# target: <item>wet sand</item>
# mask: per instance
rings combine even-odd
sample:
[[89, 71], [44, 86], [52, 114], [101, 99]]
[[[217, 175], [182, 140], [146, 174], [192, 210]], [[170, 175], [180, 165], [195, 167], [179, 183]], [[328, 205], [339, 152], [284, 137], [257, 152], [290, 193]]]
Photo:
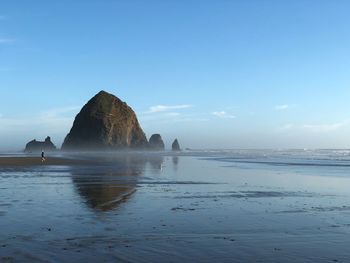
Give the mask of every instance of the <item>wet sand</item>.
[[45, 162], [42, 162], [41, 157], [0, 157], [0, 167], [16, 167], [20, 166], [25, 167], [35, 166], [60, 165], [75, 165], [88, 164], [88, 162], [86, 161], [74, 159], [63, 158], [55, 157], [51, 157], [45, 158]]
[[338, 168], [323, 166], [280, 166], [221, 161], [216, 158], [206, 159], [195, 156], [170, 156], [153, 154], [127, 155], [113, 155], [105, 156], [104, 165], [59, 165], [31, 166], [27, 168], [0, 169], [0, 262], [277, 262], [348, 262], [350, 257], [348, 246], [350, 239], [350, 187], [349, 168], [342, 166]]

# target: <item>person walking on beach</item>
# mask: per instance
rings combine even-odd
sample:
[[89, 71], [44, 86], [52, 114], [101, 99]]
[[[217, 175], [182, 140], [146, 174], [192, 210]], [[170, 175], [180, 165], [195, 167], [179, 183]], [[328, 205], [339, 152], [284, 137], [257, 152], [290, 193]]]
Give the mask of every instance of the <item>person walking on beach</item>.
[[44, 161], [45, 163], [46, 158], [45, 160], [45, 155], [44, 150], [42, 150], [41, 155], [42, 164]]

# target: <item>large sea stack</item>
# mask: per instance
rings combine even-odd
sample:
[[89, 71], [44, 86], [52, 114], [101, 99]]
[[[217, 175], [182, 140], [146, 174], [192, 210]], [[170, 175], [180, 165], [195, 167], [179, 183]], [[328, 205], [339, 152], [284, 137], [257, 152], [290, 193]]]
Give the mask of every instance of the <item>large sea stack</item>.
[[144, 132], [141, 128], [134, 111], [124, 102], [115, 96], [104, 91], [100, 91], [83, 107], [76, 117], [69, 133], [66, 137], [62, 146], [62, 150], [108, 150], [134, 148], [145, 148], [148, 146], [148, 142]]

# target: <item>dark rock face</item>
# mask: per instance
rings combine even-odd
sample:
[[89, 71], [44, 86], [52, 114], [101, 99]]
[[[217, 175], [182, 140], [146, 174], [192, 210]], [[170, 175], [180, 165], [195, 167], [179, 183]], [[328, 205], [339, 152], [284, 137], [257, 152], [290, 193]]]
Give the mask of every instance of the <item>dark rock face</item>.
[[66, 137], [62, 146], [62, 150], [92, 150], [132, 148], [144, 148], [148, 147], [148, 142], [144, 133], [140, 126], [135, 113], [127, 104], [115, 96], [104, 91], [101, 91], [92, 98], [88, 102], [81, 110], [76, 117], [69, 133]]
[[172, 144], [172, 151], [181, 151], [180, 146], [177, 139], [176, 138]]
[[51, 138], [49, 136], [44, 140], [46, 141], [36, 141], [36, 139], [33, 140], [27, 143], [25, 148], [25, 152], [38, 152], [43, 150], [46, 151], [54, 151], [56, 150], [56, 146], [51, 142]]
[[149, 146], [151, 149], [160, 150], [164, 150], [165, 146], [161, 136], [160, 134], [154, 134], [150, 137], [149, 142]]

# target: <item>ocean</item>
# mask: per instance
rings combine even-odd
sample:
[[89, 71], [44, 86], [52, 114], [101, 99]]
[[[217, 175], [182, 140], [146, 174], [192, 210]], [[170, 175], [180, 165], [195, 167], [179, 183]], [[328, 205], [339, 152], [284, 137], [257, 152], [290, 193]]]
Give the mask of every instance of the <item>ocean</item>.
[[[59, 154], [54, 155], [87, 160], [92, 165], [40, 165], [29, 167], [0, 167], [0, 262], [253, 262], [350, 262], [350, 252], [347, 247], [350, 240], [350, 150], [284, 150], [273, 150], [191, 150], [178, 153], [168, 152], [126, 152]], [[1, 153], [0, 157], [11, 156], [26, 156], [21, 153]]]

